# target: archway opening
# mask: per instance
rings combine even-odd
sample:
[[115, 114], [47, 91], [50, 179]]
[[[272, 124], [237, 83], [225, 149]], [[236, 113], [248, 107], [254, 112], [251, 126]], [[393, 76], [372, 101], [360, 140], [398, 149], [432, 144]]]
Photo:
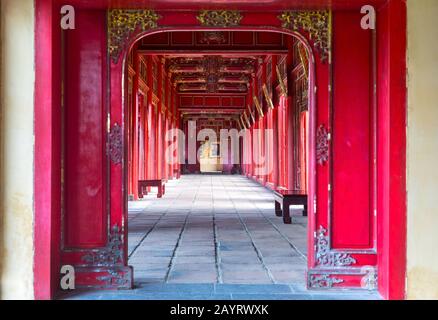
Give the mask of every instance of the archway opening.
[[125, 126], [128, 138], [126, 186], [128, 191], [128, 264], [134, 266], [135, 285], [142, 286], [152, 283], [163, 285], [170, 283], [230, 285], [234, 284], [295, 285], [305, 290], [307, 262], [307, 211], [309, 188], [312, 188], [309, 147], [313, 102], [309, 88], [313, 75], [313, 66], [308, 47], [300, 38], [285, 34], [262, 31], [241, 31], [209, 30], [193, 31], [163, 32], [140, 38], [132, 47], [127, 56], [125, 70]]

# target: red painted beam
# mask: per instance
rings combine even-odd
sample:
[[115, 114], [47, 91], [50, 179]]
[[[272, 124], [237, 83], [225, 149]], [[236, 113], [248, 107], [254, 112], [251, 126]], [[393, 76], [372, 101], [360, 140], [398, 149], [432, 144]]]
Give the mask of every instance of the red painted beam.
[[[286, 10], [292, 8], [309, 9], [322, 8], [356, 9], [364, 5], [381, 5], [386, 0], [305, 0], [260, 0], [256, 1], [252, 0], [188, 0], [184, 1], [178, 0], [137, 0], [125, 1], [103, 0], [69, 0], [69, 4], [84, 8], [102, 9], [105, 8], [148, 8], [157, 10], [178, 11], [185, 10], [220, 9], [229, 9], [232, 3], [233, 9], [244, 10], [262, 10], [266, 12], [281, 10]], [[56, 0], [57, 3], [64, 4], [65, 0]]]
[[139, 84], [140, 62], [139, 55], [134, 54], [134, 63], [135, 75], [133, 81], [133, 90], [132, 105], [127, 107], [130, 107], [130, 112], [132, 112], [133, 140], [129, 142], [132, 143], [133, 151], [132, 168], [131, 172], [132, 186], [132, 191], [134, 195], [134, 199], [138, 201], [138, 194], [139, 160], [139, 145], [138, 140], [139, 118]]

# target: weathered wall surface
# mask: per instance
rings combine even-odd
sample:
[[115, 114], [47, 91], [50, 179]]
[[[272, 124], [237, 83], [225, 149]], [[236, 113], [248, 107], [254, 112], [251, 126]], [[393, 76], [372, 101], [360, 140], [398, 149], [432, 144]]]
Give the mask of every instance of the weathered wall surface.
[[408, 0], [408, 146], [408, 238], [407, 295], [409, 299], [438, 299], [438, 234], [437, 230], [438, 222], [438, 204], [437, 200], [438, 188], [438, 67], [438, 30], [436, 23], [438, 16], [438, 0]]
[[33, 299], [33, 140], [34, 60], [34, 0], [1, 0], [1, 29], [0, 33], [1, 41], [1, 58], [0, 77], [1, 81], [0, 102], [0, 162], [0, 293], [0, 299]]

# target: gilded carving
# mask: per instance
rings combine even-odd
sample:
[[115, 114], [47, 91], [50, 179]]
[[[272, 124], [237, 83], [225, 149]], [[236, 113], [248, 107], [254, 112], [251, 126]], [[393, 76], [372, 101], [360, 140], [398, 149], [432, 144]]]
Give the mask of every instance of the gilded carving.
[[158, 27], [157, 26], [157, 22], [161, 17], [152, 10], [135, 10], [113, 9], [108, 11], [108, 49], [110, 56], [114, 63], [117, 63], [120, 55], [126, 45], [126, 43], [130, 36], [136, 31], [144, 31]]
[[251, 127], [251, 123], [246, 113], [246, 110], [243, 114], [243, 116], [248, 126], [249, 129]]
[[365, 267], [361, 270], [367, 271], [364, 277], [362, 278], [361, 283], [361, 287], [367, 290], [372, 291], [377, 289], [378, 287], [378, 275], [377, 271], [374, 267], [368, 266], [370, 267]]
[[278, 65], [277, 64], [276, 69], [277, 77], [279, 82], [281, 94], [282, 95], [285, 97], [287, 97], [288, 93], [287, 87], [285, 81], [288, 81], [285, 79], [283, 79], [283, 77], [280, 71], [280, 69]]
[[264, 117], [264, 114], [260, 103], [257, 97], [258, 96], [253, 96], [253, 100], [260, 117]]
[[123, 158], [123, 132], [121, 127], [116, 123], [115, 123], [111, 129], [109, 135], [108, 150], [108, 154], [111, 160], [114, 164], [119, 164], [122, 162]]
[[268, 105], [271, 109], [274, 109], [274, 105], [272, 101], [270, 93], [268, 91], [266, 84], [263, 84], [262, 88], [265, 99]]
[[319, 165], [323, 165], [328, 161], [329, 155], [329, 135], [327, 129], [322, 125], [317, 129], [316, 138], [316, 160]]
[[321, 226], [320, 227], [317, 233], [316, 242], [316, 264], [321, 267], [341, 267], [350, 266], [356, 263], [356, 260], [348, 254], [340, 252], [334, 252], [330, 250], [329, 240], [327, 235], [327, 230]]
[[224, 27], [237, 26], [239, 25], [242, 18], [243, 18], [239, 11], [225, 10], [203, 10], [197, 17], [198, 21], [204, 26]]
[[288, 11], [283, 13], [278, 17], [282, 23], [282, 27], [295, 31], [306, 31], [313, 42], [315, 49], [320, 54], [321, 61], [325, 62], [329, 57], [331, 48], [330, 47], [330, 33], [331, 23], [330, 18], [331, 14], [330, 11]]
[[247, 128], [247, 127], [243, 119], [243, 113], [239, 118], [241, 125], [245, 131]]
[[97, 277], [97, 279], [106, 283], [106, 286], [111, 287], [129, 287], [131, 280], [131, 274], [126, 272], [114, 270], [111, 269], [107, 271], [108, 275]]
[[123, 250], [122, 231], [118, 225], [113, 226], [109, 235], [108, 243], [106, 247], [90, 253], [82, 257], [82, 260], [89, 265], [96, 266], [112, 266], [123, 263]]
[[253, 112], [249, 109], [248, 111], [250, 115], [252, 122], [255, 123], [256, 122], [255, 117], [255, 112]]
[[332, 288], [335, 284], [339, 284], [345, 281], [342, 281], [344, 280], [338, 278], [332, 277], [327, 274], [323, 274], [325, 275], [309, 275], [309, 287], [312, 288], [316, 289], [321, 288]]
[[212, 31], [210, 32], [204, 32], [203, 36], [200, 40], [200, 43], [203, 44], [222, 44], [226, 43], [226, 40], [224, 34], [221, 32]]

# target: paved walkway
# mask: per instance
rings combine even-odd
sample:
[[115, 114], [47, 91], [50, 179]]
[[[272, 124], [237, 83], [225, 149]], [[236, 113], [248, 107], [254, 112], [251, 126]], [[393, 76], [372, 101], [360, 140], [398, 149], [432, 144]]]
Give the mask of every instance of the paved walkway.
[[261, 300], [322, 299], [375, 299], [379, 297], [374, 293], [345, 291], [341, 293], [308, 291], [305, 287], [305, 275], [307, 242], [306, 217], [302, 217], [301, 207], [297, 207], [291, 210], [293, 225], [284, 225], [282, 219], [275, 216], [272, 193], [258, 184], [242, 176], [219, 175], [183, 175], [180, 180], [170, 181], [166, 186], [166, 195], [159, 200], [152, 192], [142, 200], [129, 203], [129, 264], [134, 267], [134, 273], [136, 289], [131, 291], [96, 291], [69, 295], [73, 299], [177, 299], [200, 300], [216, 299], [221, 300], [240, 299], [244, 300], [257, 299]]
[[168, 183], [166, 196], [158, 201], [151, 193], [146, 200], [130, 203], [129, 236], [130, 265], [134, 266], [136, 282], [157, 283], [202, 283], [255, 284], [292, 283], [304, 286], [304, 277], [306, 265], [306, 218], [301, 216], [301, 210], [297, 210], [293, 225], [285, 225], [274, 215], [274, 204], [271, 192], [259, 185], [241, 176], [217, 175], [185, 175], [178, 181]]

